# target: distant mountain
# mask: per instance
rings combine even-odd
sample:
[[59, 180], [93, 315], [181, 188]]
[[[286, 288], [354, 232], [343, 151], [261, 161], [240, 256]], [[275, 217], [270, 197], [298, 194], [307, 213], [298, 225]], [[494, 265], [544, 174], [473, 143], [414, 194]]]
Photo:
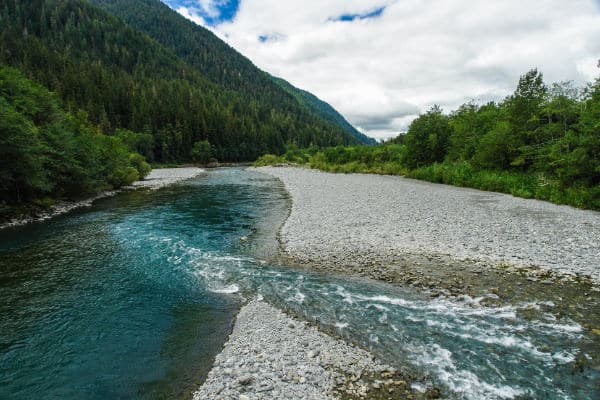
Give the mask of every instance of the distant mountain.
[[283, 79], [272, 76], [272, 79], [286, 91], [293, 96], [301, 104], [319, 116], [326, 120], [344, 127], [346, 131], [354, 137], [360, 142], [364, 144], [377, 144], [376, 139], [367, 136], [360, 132], [353, 126], [338, 112], [328, 103], [319, 99], [318, 97], [307, 91], [295, 87]]
[[[282, 153], [289, 142], [303, 147], [313, 144], [324, 146], [357, 143], [356, 139], [341, 126], [324, 119], [300, 104], [248, 61], [218, 39], [210, 40], [215, 49], [205, 51], [206, 63], [218, 65], [204, 71], [134, 26], [96, 5], [116, 4], [107, 2], [92, 3], [82, 0], [0, 0], [0, 63], [16, 67], [28, 78], [40, 83], [60, 96], [63, 109], [72, 114], [83, 112], [82, 117], [98, 127], [99, 131], [111, 135], [124, 128], [152, 138], [149, 160], [165, 162], [191, 161], [194, 143], [208, 140], [212, 156], [224, 161], [251, 161], [264, 153]], [[188, 21], [160, 3], [143, 0], [118, 3], [135, 14], [149, 15], [156, 10], [162, 10], [156, 17], [188, 26]], [[232, 76], [229, 68], [237, 68]], [[237, 75], [240, 79], [231, 81]]]
[[284, 80], [270, 75], [259, 69], [249, 60], [220, 39], [210, 31], [184, 18], [159, 0], [91, 0], [96, 4], [113, 14], [121, 18], [131, 26], [145, 33], [175, 53], [179, 57], [200, 70], [207, 78], [228, 88], [240, 91], [252, 97], [271, 104], [275, 108], [294, 109], [299, 105], [319, 118], [338, 126], [360, 143], [375, 144], [375, 140], [359, 132], [332, 107], [308, 92], [296, 88]]

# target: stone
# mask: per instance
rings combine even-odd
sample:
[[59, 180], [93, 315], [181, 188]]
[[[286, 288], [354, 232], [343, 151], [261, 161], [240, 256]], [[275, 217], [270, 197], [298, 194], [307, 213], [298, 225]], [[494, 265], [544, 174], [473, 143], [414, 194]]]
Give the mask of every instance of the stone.
[[252, 376], [248, 374], [249, 375], [243, 375], [239, 377], [237, 381], [239, 385], [243, 386], [247, 386], [248, 385], [252, 382], [253, 378]]

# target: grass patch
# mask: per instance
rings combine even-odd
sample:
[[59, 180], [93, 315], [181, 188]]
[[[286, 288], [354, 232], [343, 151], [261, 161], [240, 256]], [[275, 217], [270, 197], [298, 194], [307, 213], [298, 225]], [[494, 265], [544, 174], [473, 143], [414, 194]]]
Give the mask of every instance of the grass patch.
[[[468, 187], [488, 191], [504, 193], [523, 198], [544, 200], [557, 204], [562, 204], [580, 208], [600, 210], [600, 187], [573, 186], [569, 187], [561, 186], [559, 182], [539, 173], [535, 174], [522, 172], [479, 169], [467, 162], [451, 162], [435, 163], [415, 169], [410, 169], [404, 166], [399, 159], [393, 160], [386, 160], [381, 157], [346, 157], [334, 156], [326, 151], [319, 151], [312, 154], [287, 153], [280, 156], [269, 154], [260, 157], [253, 165], [258, 166], [272, 166], [282, 164], [302, 165], [328, 172], [337, 173], [362, 173], [386, 175], [398, 175], [431, 182], [451, 185], [461, 187]], [[347, 159], [358, 158], [354, 160]]]

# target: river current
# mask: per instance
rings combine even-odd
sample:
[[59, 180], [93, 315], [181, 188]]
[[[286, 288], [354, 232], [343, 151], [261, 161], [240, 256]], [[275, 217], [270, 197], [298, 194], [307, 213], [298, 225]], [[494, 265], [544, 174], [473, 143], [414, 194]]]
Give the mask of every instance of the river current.
[[246, 299], [259, 295], [275, 306], [318, 324], [325, 330], [368, 348], [387, 362], [411, 372], [416, 391], [435, 383], [451, 398], [582, 399], [600, 398], [599, 371], [578, 367], [578, 359], [587, 357], [583, 349], [590, 340], [582, 326], [555, 310], [556, 305], [544, 300], [492, 307], [484, 305], [484, 298], [432, 298], [413, 290], [362, 279], [316, 274], [266, 262], [275, 250], [274, 233], [285, 217], [289, 200], [280, 182], [262, 173], [233, 169], [218, 169], [175, 186], [155, 191], [130, 192], [97, 202], [94, 206], [46, 222], [0, 231], [0, 399], [150, 399], [186, 397], [201, 383], [232, 327], [236, 312]]

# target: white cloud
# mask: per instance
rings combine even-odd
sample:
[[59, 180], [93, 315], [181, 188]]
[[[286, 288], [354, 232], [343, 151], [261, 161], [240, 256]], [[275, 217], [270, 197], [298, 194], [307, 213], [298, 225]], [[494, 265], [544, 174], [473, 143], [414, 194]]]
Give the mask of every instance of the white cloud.
[[206, 23], [204, 19], [198, 14], [197, 10], [194, 10], [187, 7], [181, 6], [176, 9], [178, 13], [199, 25], [206, 26]]
[[[542, 0], [527, 2], [520, 0], [474, 1], [456, 0], [324, 0], [317, 2], [290, 0], [241, 0], [239, 10], [234, 19], [211, 29], [264, 70], [279, 76], [329, 102], [354, 124], [364, 129], [367, 134], [380, 137], [392, 135], [406, 128], [414, 116], [437, 103], [448, 111], [469, 100], [499, 100], [514, 90], [519, 76], [531, 68], [538, 67], [545, 75], [547, 82], [569, 80], [581, 83], [594, 79], [600, 72], [596, 66], [600, 53], [600, 9], [594, 0]], [[387, 7], [381, 17], [348, 22], [328, 21], [343, 14], [364, 14], [383, 6]], [[179, 9], [180, 13], [203, 25], [203, 19], [192, 16], [193, 10]], [[263, 43], [258, 39], [260, 35], [276, 37]], [[207, 0], [208, 7], [215, 2]]]

